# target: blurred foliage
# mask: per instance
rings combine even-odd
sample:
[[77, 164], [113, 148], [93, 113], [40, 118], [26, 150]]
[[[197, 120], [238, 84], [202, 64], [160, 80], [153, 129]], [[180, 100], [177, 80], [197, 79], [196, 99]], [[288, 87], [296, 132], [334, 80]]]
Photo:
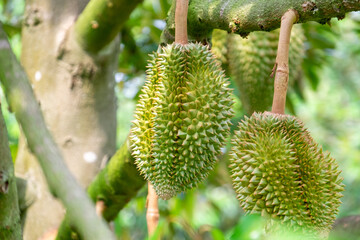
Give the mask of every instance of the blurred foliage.
[[324, 25], [322, 26], [317, 23], [313, 22], [308, 22], [310, 23], [302, 24], [307, 41], [305, 46], [306, 50], [306, 56], [303, 63], [303, 69], [305, 77], [308, 81], [313, 90], [317, 90], [319, 84], [322, 77], [319, 75], [324, 64], [329, 63], [329, 57], [336, 46], [336, 41], [339, 36], [335, 30], [335, 26], [333, 29], [328, 25]]
[[21, 27], [24, 9], [25, 9], [25, 0], [0, 0], [0, 20], [6, 33], [8, 34], [11, 46], [15, 54], [19, 59], [21, 51]]
[[8, 133], [9, 145], [10, 148], [13, 161], [15, 161], [17, 153], [18, 147], [18, 140], [20, 132], [19, 127], [16, 121], [14, 114], [11, 113], [8, 105], [6, 101], [5, 102], [5, 97], [3, 92], [1, 89], [0, 94], [1, 109], [5, 119]]
[[[314, 23], [303, 24], [307, 38], [306, 47], [306, 58], [303, 64], [304, 79], [295, 90], [289, 93], [293, 110], [311, 132], [314, 139], [336, 158], [342, 170], [346, 188], [339, 216], [345, 216], [360, 213], [360, 141], [360, 13], [351, 13], [342, 21], [332, 19], [331, 26]], [[213, 239], [217, 240], [230, 239], [263, 239], [263, 224], [259, 216], [245, 216], [240, 208], [233, 191], [228, 173], [226, 156], [224, 154], [220, 159], [215, 171], [198, 189], [184, 193], [168, 201], [160, 201], [160, 222], [154, 239]], [[152, 52], [157, 50], [161, 32], [165, 25], [166, 15], [172, 0], [146, 0], [132, 13], [121, 34], [121, 50], [118, 71], [114, 76], [118, 86], [116, 90], [118, 97], [118, 147], [125, 141], [131, 125], [132, 116], [141, 87], [145, 81], [145, 72], [148, 56]], [[145, 215], [145, 206], [147, 189], [144, 188], [125, 208], [114, 222], [114, 229], [120, 239], [147, 239], [147, 231]], [[8, 34], [13, 48], [19, 58], [21, 50], [21, 40], [20, 36], [22, 16], [24, 9], [24, 0], [0, 0], [0, 18]], [[8, 111], [6, 102], [1, 94], [2, 110], [5, 115], [11, 149], [15, 158], [19, 134], [19, 129], [12, 113]], [[241, 103], [235, 90], [234, 98], [236, 102], [234, 106], [235, 114], [233, 121], [233, 128], [237, 127], [237, 122], [241, 120], [244, 114]]]

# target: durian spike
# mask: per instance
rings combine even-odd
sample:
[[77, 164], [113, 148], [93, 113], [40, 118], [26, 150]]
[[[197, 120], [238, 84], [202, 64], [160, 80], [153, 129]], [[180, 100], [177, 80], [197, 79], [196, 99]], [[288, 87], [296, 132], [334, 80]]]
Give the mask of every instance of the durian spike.
[[280, 32], [278, 46], [276, 61], [274, 68], [276, 68], [274, 84], [274, 92], [272, 110], [273, 113], [284, 114], [285, 110], [286, 96], [287, 89], [289, 76], [289, 59], [288, 61], [291, 30], [293, 25], [298, 19], [298, 14], [294, 9], [290, 9], [282, 16], [280, 28]]
[[188, 4], [189, 0], [176, 0], [175, 22], [175, 43], [178, 43], [184, 45], [188, 43], [187, 28], [187, 20], [188, 8]]
[[159, 218], [158, 201], [158, 197], [151, 183], [149, 181], [148, 184], [148, 193], [146, 205], [147, 209], [146, 218], [147, 222], [148, 232], [149, 238], [153, 234], [157, 227]]

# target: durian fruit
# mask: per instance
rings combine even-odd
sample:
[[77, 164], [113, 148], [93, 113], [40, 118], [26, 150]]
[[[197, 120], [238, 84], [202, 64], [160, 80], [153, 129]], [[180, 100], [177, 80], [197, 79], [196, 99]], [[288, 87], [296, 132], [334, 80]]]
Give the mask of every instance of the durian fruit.
[[212, 42], [211, 51], [214, 55], [215, 55], [217, 60], [219, 61], [223, 68], [223, 69], [227, 69], [228, 63], [227, 54], [228, 56], [228, 50], [227, 45], [228, 39], [227, 39], [229, 34], [225, 31], [217, 29], [214, 29], [212, 35], [212, 39], [211, 44]]
[[328, 233], [334, 221], [341, 203], [340, 199], [344, 190], [337, 163], [315, 143], [301, 121], [295, 117], [266, 112], [264, 113], [254, 113], [250, 118], [246, 117], [239, 125], [239, 131], [235, 132], [232, 148], [230, 154], [230, 168], [234, 188], [241, 205], [246, 213], [259, 213], [269, 219], [271, 232], [276, 229], [271, 223], [280, 222], [283, 227], [296, 231], [306, 231], [319, 236]]
[[[228, 57], [229, 71], [232, 78], [238, 87], [240, 94], [240, 98], [243, 104], [245, 112], [249, 115], [256, 111], [261, 112], [269, 110], [272, 104], [274, 87], [274, 80], [271, 76], [275, 64], [276, 58], [279, 34], [279, 29], [269, 32], [252, 32], [247, 38], [243, 38], [235, 34], [230, 34], [228, 42]], [[301, 64], [305, 53], [304, 48], [304, 34], [301, 25], [294, 25], [291, 34], [289, 54], [289, 69], [290, 73], [289, 86], [291, 86], [293, 82], [301, 77]]]
[[164, 199], [168, 199], [180, 192], [193, 187], [206, 177], [215, 164], [218, 154], [228, 135], [230, 127], [230, 120], [233, 115], [231, 91], [228, 87], [229, 83], [220, 67], [207, 47], [199, 44], [189, 44], [185, 45], [173, 44], [162, 48], [159, 52], [154, 54], [149, 62], [147, 73], [147, 81], [143, 89], [135, 114], [135, 118], [131, 136], [133, 153], [137, 167], [146, 180], [152, 183], [158, 196]]

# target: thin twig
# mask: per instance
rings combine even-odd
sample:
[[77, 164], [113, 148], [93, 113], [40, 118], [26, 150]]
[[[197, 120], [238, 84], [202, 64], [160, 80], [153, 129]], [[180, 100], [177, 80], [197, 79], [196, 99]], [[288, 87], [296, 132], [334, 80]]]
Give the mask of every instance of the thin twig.
[[157, 227], [159, 218], [158, 201], [158, 197], [151, 183], [149, 181], [148, 185], [148, 189], [147, 204], [146, 202], [147, 208], [147, 212], [146, 216], [148, 229], [148, 235], [150, 236], [153, 234]]
[[188, 4], [189, 0], [176, 0], [175, 20], [175, 43], [183, 44], [184, 45], [188, 43], [187, 28], [187, 20], [188, 8]]
[[280, 29], [280, 33], [277, 53], [276, 62], [275, 67], [276, 65], [276, 72], [274, 84], [274, 94], [273, 99], [272, 112], [275, 113], [284, 114], [285, 110], [286, 96], [289, 74], [288, 58], [289, 52], [290, 39], [291, 31], [293, 24], [297, 21], [298, 15], [295, 10], [290, 9], [282, 16]]

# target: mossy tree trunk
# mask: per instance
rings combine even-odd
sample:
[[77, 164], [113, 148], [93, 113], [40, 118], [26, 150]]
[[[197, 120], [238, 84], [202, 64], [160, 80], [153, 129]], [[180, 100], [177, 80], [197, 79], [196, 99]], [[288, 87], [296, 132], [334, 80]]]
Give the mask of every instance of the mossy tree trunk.
[[[21, 240], [22, 238], [21, 226], [20, 213], [18, 203], [18, 199], [16, 183], [16, 178], [14, 172], [14, 168], [12, 160], [8, 143], [7, 131], [6, 128], [1, 110], [1, 103], [0, 105], [0, 207], [0, 239], [15, 240]], [[0, 42], [0, 49], [1, 47], [1, 40]]]

